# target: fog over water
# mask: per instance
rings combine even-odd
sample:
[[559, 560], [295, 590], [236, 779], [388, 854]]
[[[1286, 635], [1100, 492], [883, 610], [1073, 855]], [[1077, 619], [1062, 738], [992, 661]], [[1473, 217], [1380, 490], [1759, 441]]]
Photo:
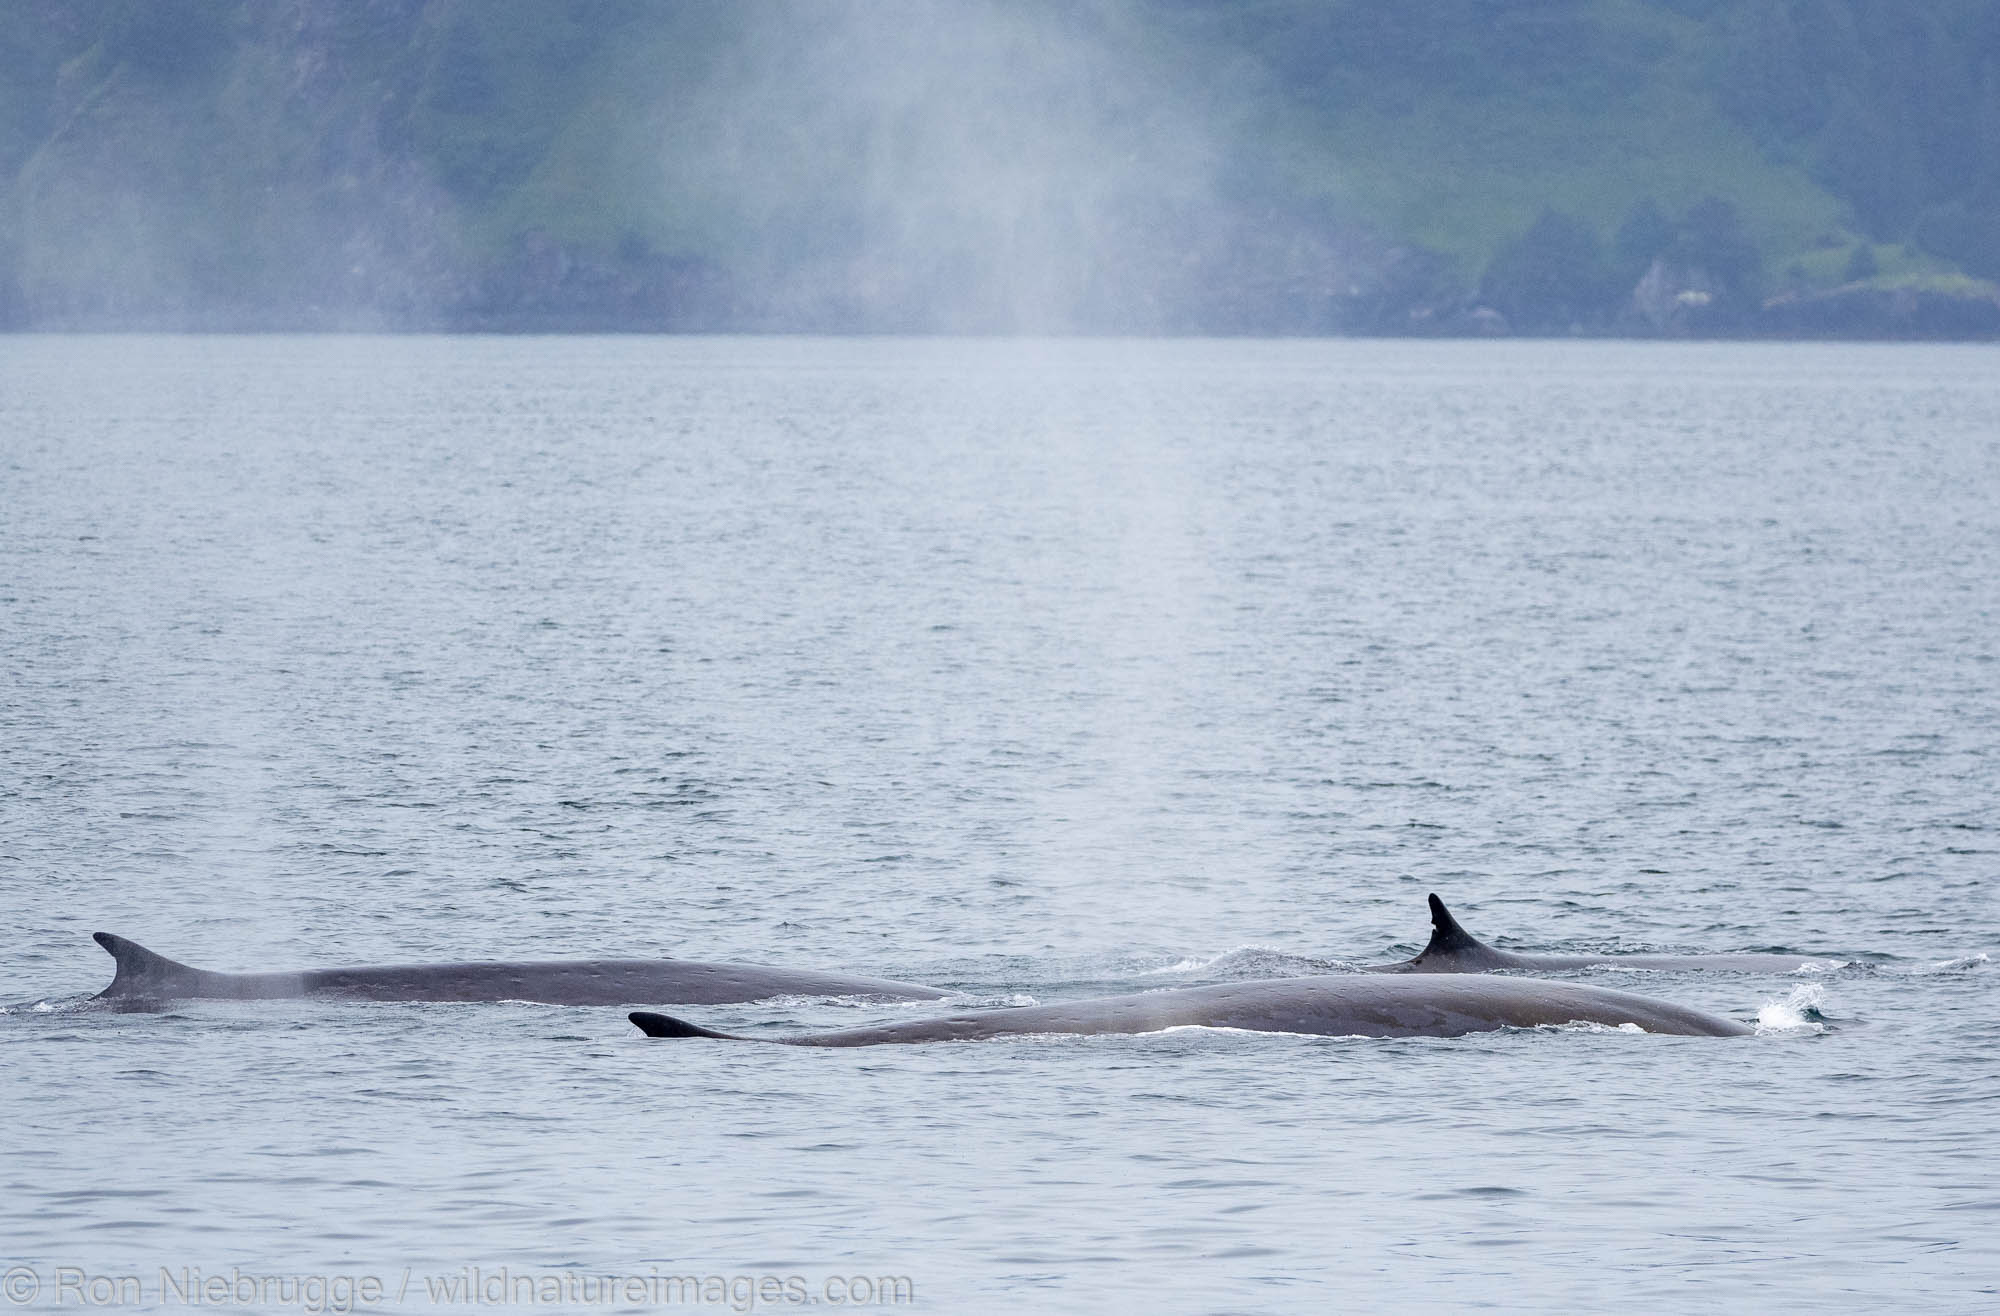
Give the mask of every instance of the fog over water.
[[[1993, 968], [2000, 377], [1983, 347], [711, 338], [9, 337], [0, 353], [0, 593], [9, 676], [0, 705], [0, 875], [11, 931], [0, 969], [0, 1239], [50, 1307], [60, 1268], [139, 1277], [162, 1310], [158, 1269], [377, 1278], [380, 1311], [427, 1306], [439, 1276], [711, 1276], [908, 1278], [921, 1310], [1242, 1311], [1628, 1305], [1976, 1310], [2000, 1285], [1988, 1151], [2000, 1070]], [[934, 981], [983, 1006], [1345, 969], [1417, 950], [1431, 890], [1494, 945], [1529, 952], [1792, 950], [1820, 961], [1806, 974], [1573, 973], [1758, 1025], [1739, 1040], [1562, 1030], [1392, 1041], [1202, 1031], [829, 1052], [641, 1039], [618, 1008], [208, 1001], [125, 1015], [87, 1004], [112, 971], [88, 934], [107, 929], [206, 968], [247, 970], [457, 958], [676, 954]], [[767, 1035], [916, 1016], [936, 1006], [798, 1000], [684, 1011], [708, 1026]]]

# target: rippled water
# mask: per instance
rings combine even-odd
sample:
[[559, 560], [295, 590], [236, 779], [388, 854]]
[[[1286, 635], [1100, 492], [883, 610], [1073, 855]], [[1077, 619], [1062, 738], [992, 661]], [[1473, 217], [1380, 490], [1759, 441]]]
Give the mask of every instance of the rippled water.
[[[434, 1277], [716, 1276], [711, 1311], [787, 1305], [738, 1281], [782, 1277], [825, 1306], [828, 1277], [908, 1277], [922, 1310], [1291, 1311], [1415, 1305], [1978, 1309], [2000, 1297], [2000, 997], [1991, 961], [2000, 848], [2000, 359], [1990, 347], [1287, 342], [1027, 343], [677, 339], [44, 339], [0, 337], [0, 881], [7, 917], [0, 959], [0, 1243], [10, 1299], [78, 1307], [96, 1278], [139, 1275], [144, 1305], [175, 1308], [159, 1273], [378, 1277], [381, 1311], [423, 1308]], [[1000, 1003], [1342, 968], [1418, 949], [1432, 889], [1477, 933], [1508, 949], [1804, 950], [1846, 965], [1795, 978], [1598, 971], [1574, 975], [1764, 1023], [1735, 1042], [1573, 1031], [1390, 1042], [1208, 1032], [825, 1052], [643, 1040], [616, 1009], [198, 1002], [152, 1016], [82, 1007], [111, 972], [88, 933], [105, 928], [211, 969], [431, 959], [678, 954], [915, 977]], [[800, 1000], [684, 1013], [751, 1032], [843, 1025], [936, 1008]]]

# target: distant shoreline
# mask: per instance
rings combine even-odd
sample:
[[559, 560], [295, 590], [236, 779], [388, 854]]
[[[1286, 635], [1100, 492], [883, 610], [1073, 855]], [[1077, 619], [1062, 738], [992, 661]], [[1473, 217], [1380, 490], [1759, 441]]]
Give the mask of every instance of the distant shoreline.
[[445, 325], [271, 324], [156, 324], [25, 326], [0, 328], [0, 338], [172, 337], [183, 338], [321, 337], [498, 338], [546, 337], [828, 339], [874, 340], [1115, 342], [1120, 341], [1533, 342], [1702, 343], [1954, 344], [1981, 345], [2000, 342], [2000, 328], [1976, 333], [1830, 331], [1813, 333], [1737, 332], [1658, 334], [1605, 332], [1551, 333], [1413, 332], [1355, 331], [1351, 332], [1055, 331], [973, 331], [740, 327], [659, 327], [597, 324]]

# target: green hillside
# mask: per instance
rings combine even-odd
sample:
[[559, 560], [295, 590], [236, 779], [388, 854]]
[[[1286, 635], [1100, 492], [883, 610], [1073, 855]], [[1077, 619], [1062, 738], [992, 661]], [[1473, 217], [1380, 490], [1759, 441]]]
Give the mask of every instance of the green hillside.
[[764, 0], [12, 0], [0, 36], [0, 321], [26, 327], [455, 327], [1157, 332], [1992, 332], [2000, 329], [2000, 215], [2000, 6], [1985, 0], [1241, 0]]

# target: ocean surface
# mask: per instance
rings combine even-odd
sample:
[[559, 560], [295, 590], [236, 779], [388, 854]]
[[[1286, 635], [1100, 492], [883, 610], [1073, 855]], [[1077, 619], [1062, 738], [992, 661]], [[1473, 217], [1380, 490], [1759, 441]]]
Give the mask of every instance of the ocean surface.
[[[658, 338], [0, 338], [0, 1309], [409, 1310], [463, 1308], [1144, 1312], [1633, 1309], [1992, 1311], [2000, 1278], [2000, 353], [1990, 346], [1246, 341], [1060, 342]], [[89, 934], [111, 930], [203, 968], [253, 970], [401, 961], [679, 955], [933, 981], [987, 1006], [1345, 969], [1420, 949], [1434, 890], [1475, 934], [1513, 951], [1796, 950], [1820, 963], [1793, 976], [1599, 970], [1568, 974], [1757, 1022], [1756, 1037], [1718, 1040], [1574, 1029], [1393, 1041], [1205, 1031], [827, 1051], [643, 1039], [616, 1008], [192, 1001], [158, 1014], [92, 1007], [113, 966]], [[923, 1015], [939, 1006], [795, 1000], [671, 1012], [768, 1035]]]

